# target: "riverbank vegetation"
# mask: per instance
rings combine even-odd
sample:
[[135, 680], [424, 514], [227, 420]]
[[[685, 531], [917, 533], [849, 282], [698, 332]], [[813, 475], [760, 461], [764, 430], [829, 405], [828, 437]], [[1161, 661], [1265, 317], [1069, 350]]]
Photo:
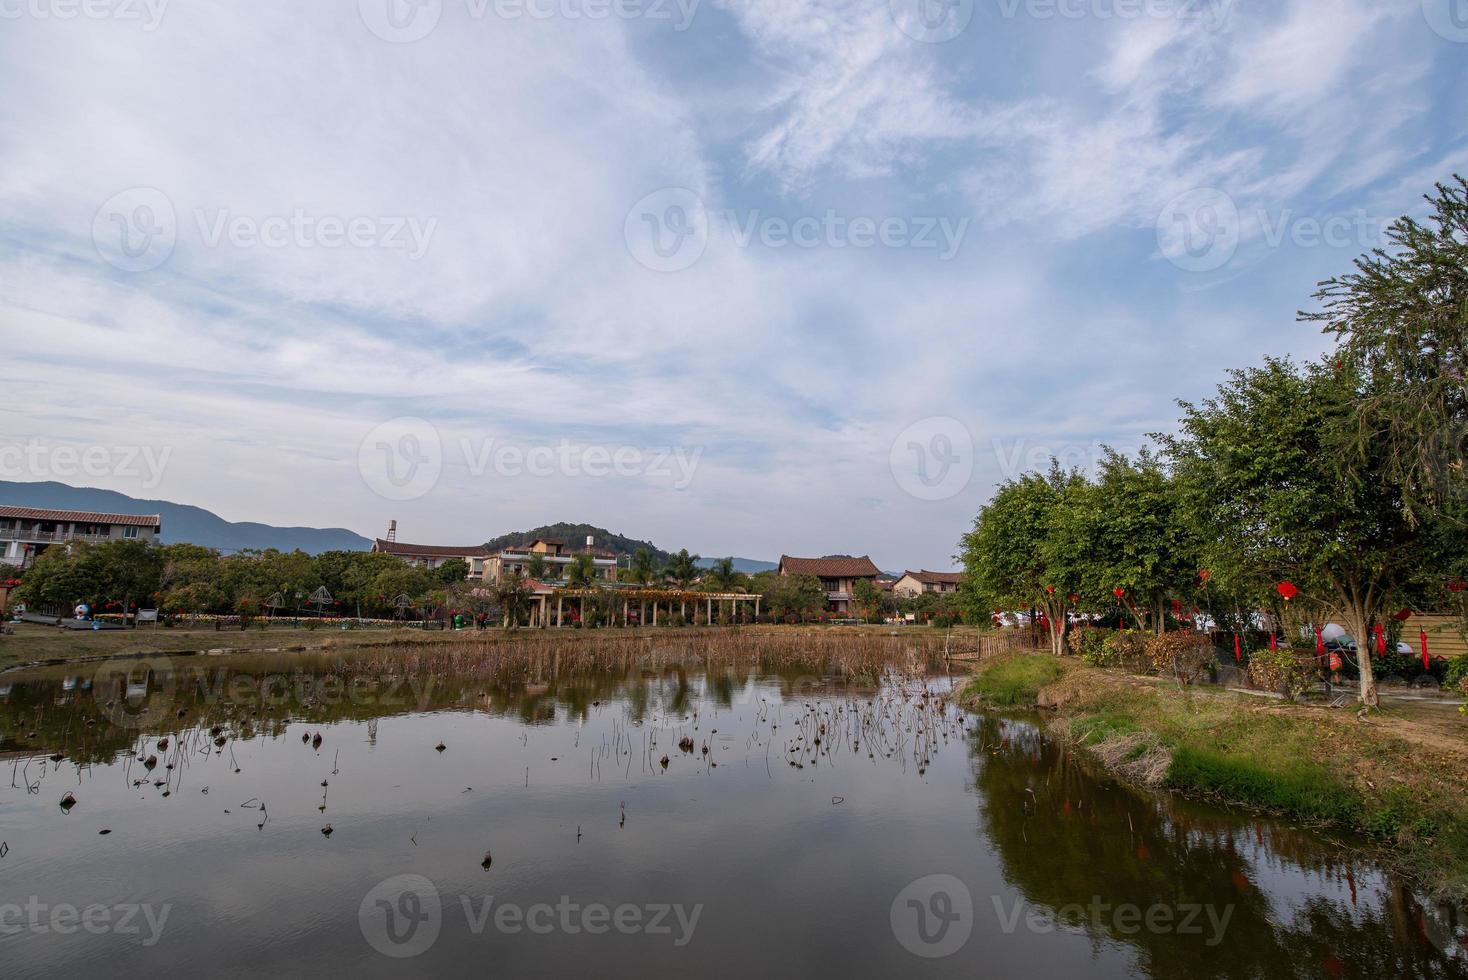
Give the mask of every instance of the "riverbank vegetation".
[[1019, 654], [996, 657], [984, 664], [964, 691], [964, 701], [979, 709], [1027, 707], [1046, 711], [1049, 731], [1132, 782], [1275, 813], [1304, 822], [1331, 826], [1350, 833], [1357, 843], [1381, 849], [1412, 876], [1460, 902], [1468, 897], [1468, 815], [1461, 803], [1468, 795], [1468, 747], [1459, 731], [1420, 723], [1391, 705], [1363, 724], [1350, 714], [1227, 691], [1205, 690], [1166, 679], [1131, 676], [1046, 654]]
[[[1463, 454], [1468, 412], [1468, 180], [1437, 187], [1426, 224], [1402, 217], [1389, 230], [1390, 247], [1357, 260], [1355, 271], [1319, 285], [1317, 311], [1300, 315], [1334, 336], [1337, 348], [1316, 363], [1269, 358], [1260, 366], [1231, 371], [1211, 399], [1184, 403], [1176, 433], [1154, 436], [1155, 447], [1132, 456], [1106, 451], [1092, 473], [1052, 467], [1003, 483], [962, 541], [966, 602], [976, 611], [1032, 610], [1058, 656], [1073, 649], [1069, 634], [1077, 624], [1105, 624], [1159, 634], [1171, 630], [1205, 630], [1222, 646], [1236, 645], [1239, 665], [1263, 649], [1315, 658], [1317, 675], [1340, 671], [1359, 680], [1359, 699], [1368, 709], [1378, 706], [1377, 677], [1403, 641], [1420, 648], [1422, 671], [1444, 681], [1447, 666], [1406, 621], [1425, 611], [1468, 619], [1468, 471]], [[1342, 623], [1351, 641], [1328, 649], [1325, 627]]]

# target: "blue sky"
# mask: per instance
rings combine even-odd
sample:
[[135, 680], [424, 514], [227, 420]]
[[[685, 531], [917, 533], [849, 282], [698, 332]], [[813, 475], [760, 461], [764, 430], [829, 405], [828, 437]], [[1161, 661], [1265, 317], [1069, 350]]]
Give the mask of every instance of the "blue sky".
[[396, 517], [404, 540], [456, 544], [555, 520], [582, 520], [711, 555], [870, 553], [884, 568], [948, 567], [959, 536], [999, 481], [1052, 454], [1079, 465], [1174, 423], [1174, 399], [1205, 397], [1226, 370], [1278, 352], [1314, 357], [1328, 341], [1294, 319], [1318, 280], [1341, 271], [1439, 180], [1468, 166], [1468, 14], [1448, 0], [807, 0], [345, 0], [330, 3], [107, 0], [82, 13], [66, 0], [6, 0], [0, 13], [0, 375], [0, 477], [83, 483], [205, 506], [231, 519], [351, 527], [371, 536]]

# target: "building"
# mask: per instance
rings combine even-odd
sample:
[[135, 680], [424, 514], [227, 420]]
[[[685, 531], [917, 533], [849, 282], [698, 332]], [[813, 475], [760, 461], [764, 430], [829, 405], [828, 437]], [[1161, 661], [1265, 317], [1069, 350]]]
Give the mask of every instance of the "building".
[[853, 593], [856, 583], [864, 580], [875, 584], [881, 572], [867, 555], [856, 558], [802, 558], [782, 555], [778, 567], [778, 575], [811, 575], [819, 578], [826, 593], [829, 611], [847, 614], [852, 613]]
[[483, 546], [445, 546], [410, 544], [387, 539], [376, 539], [371, 550], [375, 552], [395, 555], [416, 566], [432, 570], [453, 559], [462, 559], [469, 567], [467, 578], [473, 581], [483, 580], [487, 569], [492, 559], [489, 549]]
[[594, 548], [589, 541], [585, 549], [579, 553], [569, 550], [565, 542], [557, 539], [538, 538], [526, 544], [504, 548], [488, 561], [489, 578], [497, 582], [501, 576], [518, 572], [530, 578], [531, 567], [537, 555], [544, 570], [541, 577], [545, 579], [560, 579], [566, 577], [569, 566], [574, 562], [579, 554], [591, 555], [593, 580], [600, 582], [614, 582], [617, 578], [617, 553]]
[[893, 586], [893, 593], [910, 598], [925, 593], [950, 593], [957, 592], [964, 577], [962, 573], [950, 573], [921, 570], [916, 572], [908, 570]]
[[161, 535], [161, 516], [113, 514], [0, 505], [0, 563], [26, 568], [48, 547], [54, 544], [76, 541], [96, 543], [118, 540], [154, 541]]

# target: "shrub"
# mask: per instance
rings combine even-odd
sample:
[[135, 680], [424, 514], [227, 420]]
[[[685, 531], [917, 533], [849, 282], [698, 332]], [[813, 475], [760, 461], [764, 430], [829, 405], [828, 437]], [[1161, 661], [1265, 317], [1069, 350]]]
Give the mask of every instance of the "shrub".
[[1261, 650], [1251, 655], [1247, 671], [1250, 682], [1255, 688], [1281, 694], [1291, 701], [1298, 700], [1312, 685], [1316, 667], [1313, 657], [1283, 647], [1276, 650]]
[[1463, 683], [1468, 681], [1468, 654], [1463, 654], [1448, 661], [1444, 676], [1444, 688], [1451, 688], [1456, 687], [1463, 691]]
[[1212, 641], [1205, 635], [1189, 631], [1173, 631], [1144, 640], [1146, 657], [1152, 668], [1159, 674], [1170, 675], [1185, 684], [1195, 683], [1214, 660]]
[[1115, 633], [1109, 632], [1103, 643], [1103, 656], [1107, 662], [1102, 666], [1116, 666], [1138, 673], [1147, 673], [1150, 665], [1146, 653], [1147, 634], [1129, 630]]
[[1107, 639], [1113, 635], [1113, 631], [1089, 625], [1080, 625], [1070, 630], [1067, 639], [1071, 650], [1090, 666], [1105, 667], [1118, 666], [1118, 662], [1112, 660], [1107, 653], [1106, 647]]

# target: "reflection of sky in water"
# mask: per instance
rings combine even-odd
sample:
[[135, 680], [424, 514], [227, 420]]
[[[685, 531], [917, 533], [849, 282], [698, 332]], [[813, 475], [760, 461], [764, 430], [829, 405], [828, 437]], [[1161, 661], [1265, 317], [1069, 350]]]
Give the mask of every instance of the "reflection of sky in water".
[[[1346, 885], [1281, 854], [1277, 843], [1334, 869], [1335, 845], [1269, 823], [1259, 845], [1253, 819], [1141, 796], [1091, 774], [1024, 724], [965, 719], [933, 698], [852, 688], [807, 688], [782, 696], [781, 680], [664, 675], [585, 691], [566, 684], [450, 689], [422, 709], [329, 723], [291, 722], [275, 734], [231, 739], [216, 753], [205, 729], [177, 737], [149, 775], [130, 751], [111, 763], [86, 766], [12, 757], [16, 785], [0, 784], [0, 835], [11, 847], [0, 865], [0, 901], [173, 903], [162, 940], [146, 950], [134, 936], [0, 935], [0, 974], [29, 975], [97, 969], [119, 977], [174, 972], [382, 974], [479, 970], [551, 977], [590, 970], [616, 975], [1062, 976], [1297, 975], [1286, 954], [1302, 955], [1300, 975], [1310, 975], [1339, 940], [1329, 935], [1294, 937], [1275, 955], [1241, 947], [1300, 923], [1295, 910], [1324, 897], [1345, 916], [1352, 910]], [[1258, 905], [1239, 908], [1224, 945], [1205, 949], [1199, 936], [1120, 936], [1110, 930], [1004, 931], [1001, 917], [1023, 900], [1039, 910], [1117, 892], [1223, 903], [1240, 900], [1223, 869], [1234, 852], [1244, 875], [1266, 892]], [[693, 940], [680, 949], [665, 936], [474, 934], [462, 902], [554, 903], [563, 895], [580, 902], [702, 905]], [[409, 961], [388, 960], [367, 945], [356, 916], [364, 895], [385, 878], [406, 873], [428, 876], [444, 900], [442, 932], [429, 951]], [[955, 955], [938, 961], [916, 958], [893, 936], [893, 898], [913, 880], [936, 873], [956, 875], [973, 895], [973, 934]], [[1348, 919], [1386, 958], [1405, 941], [1384, 924], [1390, 880], [1362, 862], [1354, 865], [1358, 906]], [[91, 695], [26, 700], [49, 724], [82, 739], [97, 730], [63, 720]], [[1077, 846], [1076, 857], [1053, 865], [1047, 842]], [[1418, 959], [1406, 963], [1450, 976], [1453, 965]], [[69, 790], [80, 802], [64, 816], [56, 803]], [[7, 749], [18, 719], [7, 716]], [[322, 734], [319, 751], [301, 736]]]

